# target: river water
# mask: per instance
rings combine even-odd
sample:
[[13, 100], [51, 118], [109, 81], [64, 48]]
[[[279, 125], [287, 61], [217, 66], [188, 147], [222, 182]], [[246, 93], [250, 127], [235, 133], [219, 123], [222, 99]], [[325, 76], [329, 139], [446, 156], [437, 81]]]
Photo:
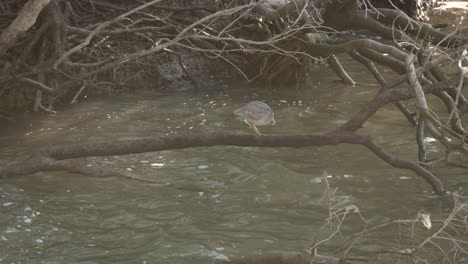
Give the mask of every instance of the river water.
[[[452, 207], [448, 199], [434, 199], [431, 187], [411, 171], [394, 169], [361, 146], [342, 145], [325, 147], [266, 149], [247, 147], [211, 147], [102, 158], [88, 158], [86, 164], [131, 172], [145, 179], [166, 184], [151, 184], [119, 178], [98, 179], [64, 172], [46, 172], [19, 178], [0, 179], [0, 263], [209, 263], [214, 259], [274, 250], [297, 251], [308, 249], [316, 241], [326, 238], [334, 230], [325, 228], [320, 230], [329, 214], [329, 206], [323, 196], [326, 187], [324, 176], [336, 192], [338, 207], [354, 204], [359, 208], [362, 216], [373, 225], [397, 219], [414, 219], [420, 210], [427, 210], [435, 220], [443, 218]], [[0, 135], [0, 166], [23, 158], [35, 148], [58, 144], [156, 136], [219, 130], [251, 132], [248, 127], [234, 118], [232, 111], [252, 100], [263, 100], [274, 109], [277, 125], [258, 128], [265, 134], [317, 132], [335, 128], [344, 122], [373, 96], [379, 87], [363, 67], [344, 59], [351, 76], [359, 83], [354, 87], [341, 84], [330, 70], [316, 67], [305, 85], [264, 90], [239, 84], [230, 84], [208, 87], [201, 92], [163, 93], [139, 93], [118, 98], [103, 98], [79, 103], [59, 110], [57, 115], [25, 114], [12, 123], [3, 123]], [[362, 132], [371, 133], [380, 145], [403, 158], [416, 160], [415, 131], [393, 105], [380, 110], [366, 125]], [[405, 235], [393, 227], [375, 235], [364, 238], [354, 245], [349, 254], [368, 257], [377, 250], [405, 247]], [[342, 233], [319, 248], [321, 254], [340, 255], [347, 246], [349, 236], [362, 230], [364, 224], [358, 215], [351, 215], [341, 226]], [[462, 192], [468, 190], [468, 181], [463, 170], [446, 167], [441, 163], [432, 169], [451, 192]], [[442, 149], [430, 141], [427, 145], [430, 155], [437, 156]], [[422, 226], [417, 228], [416, 237], [423, 238], [429, 234]], [[443, 107], [435, 101], [435, 109]]]

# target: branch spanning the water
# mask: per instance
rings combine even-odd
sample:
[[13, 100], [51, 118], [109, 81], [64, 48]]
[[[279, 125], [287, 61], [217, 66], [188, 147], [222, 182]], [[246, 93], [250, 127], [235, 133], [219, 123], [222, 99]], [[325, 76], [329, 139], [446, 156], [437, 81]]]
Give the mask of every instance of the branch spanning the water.
[[108, 156], [132, 154], [168, 150], [224, 145], [244, 147], [248, 146], [265, 147], [285, 147], [296, 148], [314, 146], [336, 145], [345, 143], [362, 145], [366, 147], [379, 157], [394, 167], [409, 169], [421, 176], [432, 186], [436, 194], [443, 195], [445, 191], [441, 181], [431, 173], [416, 163], [397, 158], [375, 144], [369, 136], [345, 131], [332, 131], [327, 133], [270, 135], [257, 136], [243, 133], [225, 132], [212, 132], [193, 134], [127, 140], [61, 145], [42, 148], [37, 150], [29, 157], [22, 161], [0, 168], [0, 177], [10, 177], [31, 174], [42, 171], [52, 171], [63, 170], [81, 173], [93, 176], [121, 176], [108, 171], [86, 168], [78, 163], [68, 160], [93, 156]]

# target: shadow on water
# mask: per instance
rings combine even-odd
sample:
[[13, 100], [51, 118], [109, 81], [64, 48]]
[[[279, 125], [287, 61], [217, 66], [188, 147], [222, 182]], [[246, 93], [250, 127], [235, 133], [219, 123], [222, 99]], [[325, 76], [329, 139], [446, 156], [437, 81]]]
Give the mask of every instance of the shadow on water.
[[[328, 208], [321, 198], [326, 186], [321, 178], [326, 173], [332, 186], [337, 189], [343, 204], [356, 204], [368, 220], [379, 221], [414, 217], [421, 208], [436, 215], [448, 208], [449, 204], [434, 202], [431, 187], [409, 171], [393, 169], [361, 146], [341, 146], [295, 149], [273, 149], [226, 147], [201, 148], [112, 157], [86, 159], [87, 164], [131, 171], [147, 179], [172, 184], [168, 187], [155, 186], [116, 178], [98, 179], [61, 172], [49, 172], [13, 179], [2, 179], [0, 187], [0, 257], [10, 262], [35, 263], [189, 263], [205, 263], [202, 259], [251, 253], [261, 250], [277, 250], [294, 251], [306, 249], [314, 243], [318, 232], [328, 214]], [[248, 127], [234, 118], [232, 111], [251, 100], [261, 100], [268, 103], [275, 112], [276, 126], [260, 127], [264, 134], [317, 132], [335, 128], [344, 122], [374, 95], [377, 85], [361, 67], [353, 66], [349, 71], [360, 84], [353, 87], [334, 82], [335, 76], [325, 69], [316, 69], [307, 84], [300, 87], [264, 90], [232, 84], [208, 89], [202, 92], [166, 94], [140, 94], [88, 101], [60, 110], [55, 116], [31, 115], [20, 119], [1, 132], [0, 164], [22, 158], [34, 148], [54, 144], [143, 137], [220, 130], [249, 131]], [[414, 130], [393, 106], [380, 110], [363, 130], [374, 135], [379, 144], [404, 158], [415, 159]], [[466, 190], [468, 184], [459, 170], [443, 168], [435, 170], [447, 185], [457, 191]], [[363, 253], [393, 244], [394, 237], [390, 234], [364, 243], [356, 252]], [[351, 218], [341, 229], [348, 234], [360, 231], [362, 223]], [[331, 252], [339, 250], [342, 245], [338, 243], [326, 246]], [[432, 151], [440, 151], [434, 144]], [[343, 63], [352, 63], [344, 58]]]

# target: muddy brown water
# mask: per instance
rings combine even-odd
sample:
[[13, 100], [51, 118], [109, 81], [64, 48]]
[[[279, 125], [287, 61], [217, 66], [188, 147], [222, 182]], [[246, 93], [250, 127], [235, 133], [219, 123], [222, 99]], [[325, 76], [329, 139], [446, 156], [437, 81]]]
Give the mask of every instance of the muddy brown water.
[[[342, 145], [325, 147], [263, 149], [251, 147], [211, 147], [102, 158], [90, 158], [85, 161], [90, 166], [100, 166], [132, 172], [146, 179], [172, 184], [168, 186], [158, 186], [117, 178], [98, 179], [64, 172], [47, 172], [11, 179], [0, 179], [0, 263], [210, 263], [213, 259], [236, 256], [264, 251], [298, 251], [309, 248], [316, 240], [330, 234], [328, 229], [319, 231], [328, 215], [328, 205], [321, 200], [325, 187], [323, 176], [327, 176], [342, 206], [353, 204], [359, 207], [362, 215], [374, 224], [396, 219], [412, 219], [421, 208], [431, 213], [433, 218], [442, 217], [450, 210], [451, 203], [443, 199], [434, 199], [431, 187], [411, 171], [392, 168], [361, 146]], [[235, 119], [231, 112], [251, 100], [261, 100], [268, 103], [275, 112], [276, 126], [260, 127], [261, 132], [274, 134], [316, 132], [335, 128], [344, 122], [373, 96], [379, 87], [363, 67], [345, 58], [344, 63], [358, 84], [354, 87], [337, 83], [335, 75], [326, 69], [315, 67], [306, 85], [267, 90], [236, 84], [209, 87], [203, 92], [138, 94], [129, 96], [88, 101], [62, 109], [54, 116], [27, 114], [0, 130], [0, 165], [23, 158], [35, 148], [55, 144], [144, 137], [218, 130], [250, 131], [244, 124]], [[366, 125], [363, 131], [372, 134], [380, 145], [403, 158], [416, 160], [415, 131], [394, 106], [389, 106], [380, 110]], [[389, 229], [374, 237], [365, 238], [353, 247], [352, 255], [366, 256], [377, 250], [398, 246], [398, 230]], [[320, 254], [334, 254], [342, 251], [346, 236], [363, 230], [363, 222], [356, 216], [351, 216], [342, 226], [343, 235], [322, 246]], [[461, 192], [468, 190], [468, 181], [463, 170], [436, 166], [432, 171], [440, 177], [450, 191]], [[442, 149], [430, 141], [427, 145], [430, 155], [438, 155]]]

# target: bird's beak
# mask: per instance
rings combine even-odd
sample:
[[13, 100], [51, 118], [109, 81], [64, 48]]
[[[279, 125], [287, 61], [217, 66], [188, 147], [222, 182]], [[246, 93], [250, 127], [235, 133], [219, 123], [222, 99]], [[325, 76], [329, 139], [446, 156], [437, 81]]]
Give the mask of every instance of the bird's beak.
[[273, 123], [271, 124], [276, 125], [276, 122], [273, 117], [272, 122]]

